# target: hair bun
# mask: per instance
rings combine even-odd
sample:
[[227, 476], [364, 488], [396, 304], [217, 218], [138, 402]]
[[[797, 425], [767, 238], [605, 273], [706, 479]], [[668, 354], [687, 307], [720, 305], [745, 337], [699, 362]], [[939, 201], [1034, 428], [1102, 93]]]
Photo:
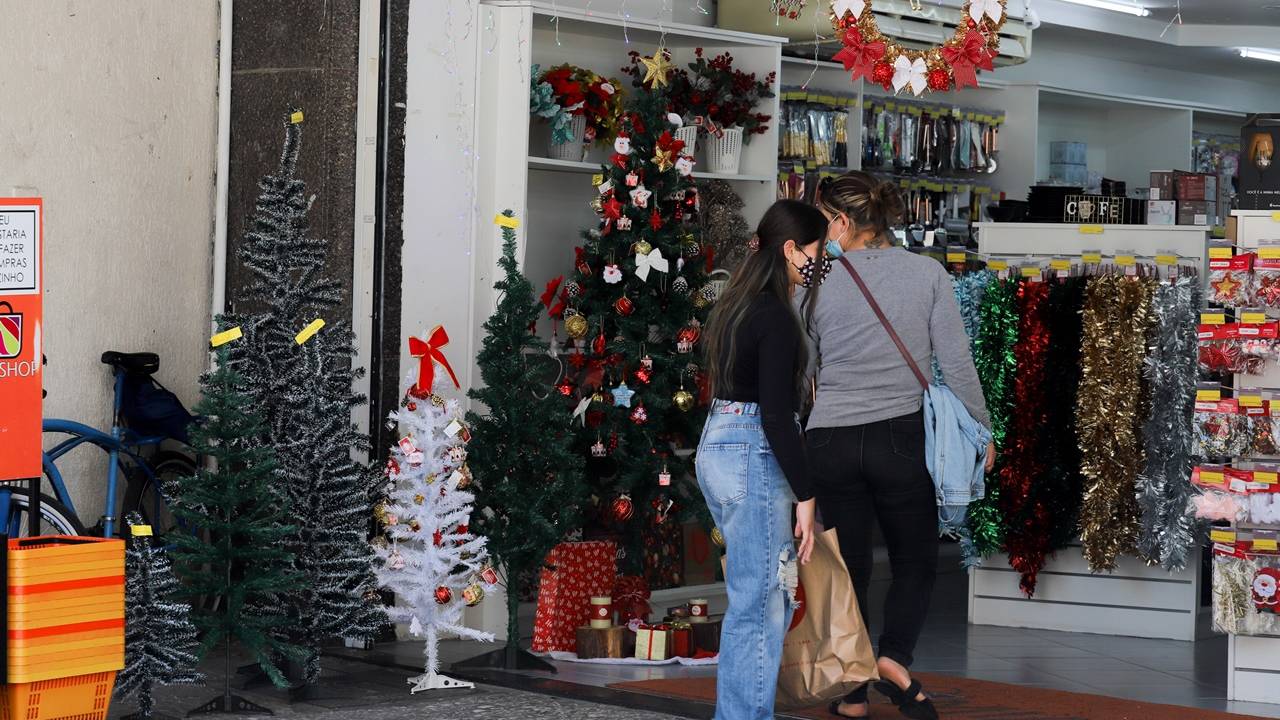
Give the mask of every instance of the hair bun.
[[906, 209], [905, 202], [896, 184], [889, 181], [883, 181], [872, 187], [869, 200], [876, 208], [885, 225], [892, 226], [901, 223]]

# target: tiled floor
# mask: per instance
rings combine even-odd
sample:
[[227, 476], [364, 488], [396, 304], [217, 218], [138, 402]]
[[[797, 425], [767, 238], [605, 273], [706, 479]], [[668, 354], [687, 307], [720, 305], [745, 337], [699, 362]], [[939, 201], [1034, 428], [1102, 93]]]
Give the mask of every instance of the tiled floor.
[[[1176, 641], [967, 625], [967, 578], [948, 550], [935, 592], [932, 612], [917, 650], [915, 668], [921, 671], [1038, 687], [1280, 718], [1280, 705], [1228, 702], [1226, 696], [1226, 637], [1214, 636], [1195, 643]], [[556, 680], [597, 687], [624, 681], [715, 674], [712, 668], [613, 666], [559, 662]], [[446, 662], [470, 657], [486, 649], [471, 643], [451, 642], [442, 649]], [[408, 663], [419, 662], [420, 647], [413, 642], [379, 649]], [[887, 570], [877, 573], [872, 590], [873, 638], [887, 576]]]

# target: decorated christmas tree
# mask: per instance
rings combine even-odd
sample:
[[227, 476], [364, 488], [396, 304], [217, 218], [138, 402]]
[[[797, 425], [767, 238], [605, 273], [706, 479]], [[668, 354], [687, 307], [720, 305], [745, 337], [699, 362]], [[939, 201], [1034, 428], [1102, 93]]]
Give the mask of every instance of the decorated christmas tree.
[[706, 511], [692, 474], [692, 454], [705, 417], [704, 376], [696, 351], [703, 319], [716, 294], [707, 283], [708, 259], [698, 233], [698, 195], [691, 177], [694, 162], [671, 132], [682, 123], [670, 110], [665, 88], [671, 68], [662, 50], [643, 60], [649, 73], [625, 112], [612, 155], [598, 177], [594, 204], [600, 216], [598, 226], [584, 232], [572, 272], [550, 314], [561, 319], [573, 346], [567, 357], [570, 370], [555, 386], [575, 413], [576, 451], [588, 459], [587, 476], [593, 495], [589, 526], [620, 537], [624, 545], [623, 571], [634, 575], [643, 570], [655, 588], [673, 584], [654, 563], [662, 563], [661, 553], [641, 553], [653, 538], [677, 533], [680, 516], [706, 518]]
[[474, 432], [468, 461], [475, 478], [474, 490], [480, 511], [474, 520], [478, 532], [487, 537], [489, 550], [505, 574], [508, 611], [507, 648], [502, 652], [501, 666], [534, 665], [533, 658], [519, 651], [518, 609], [522, 580], [540, 567], [547, 554], [566, 534], [580, 525], [578, 509], [584, 497], [581, 456], [572, 449], [571, 415], [558, 396], [550, 396], [531, 358], [548, 353], [548, 345], [531, 330], [541, 311], [528, 281], [520, 272], [515, 259], [516, 233], [511, 211], [504, 212], [503, 253], [499, 263], [504, 275], [494, 286], [502, 294], [495, 312], [483, 326], [487, 333], [477, 359], [484, 385], [468, 393], [487, 410], [467, 415]]
[[126, 608], [125, 665], [118, 675], [114, 693], [119, 697], [137, 697], [139, 711], [128, 717], [143, 720], [156, 717], [153, 688], [157, 686], [200, 683], [204, 677], [197, 670], [199, 643], [196, 629], [190, 620], [191, 606], [178, 600], [179, 586], [166, 553], [154, 547], [151, 526], [144, 525], [140, 514], [131, 511], [126, 518], [131, 534], [126, 550]]
[[391, 414], [391, 422], [398, 423], [403, 437], [392, 449], [386, 472], [389, 481], [385, 502], [376, 509], [390, 542], [374, 543], [382, 562], [377, 578], [402, 601], [389, 611], [393, 619], [409, 623], [410, 634], [424, 638], [425, 674], [411, 679], [412, 692], [440, 688], [473, 687], [472, 683], [460, 682], [439, 674], [438, 643], [441, 633], [474, 640], [493, 641], [493, 634], [468, 628], [462, 622], [463, 609], [478, 604], [498, 577], [489, 565], [485, 539], [471, 532], [474, 495], [466, 489], [471, 485], [466, 445], [469, 435], [458, 400], [441, 398], [449, 379], [435, 372], [435, 363], [443, 358], [437, 347], [448, 342], [441, 327], [424, 339], [411, 338], [411, 351], [422, 348], [421, 361], [399, 410]]
[[245, 390], [243, 380], [230, 366], [228, 349], [219, 351], [217, 368], [202, 379], [203, 397], [195, 412], [206, 419], [192, 431], [192, 448], [213, 462], [199, 469], [194, 476], [179, 478], [169, 490], [171, 512], [188, 527], [202, 529], [199, 533], [171, 533], [173, 562], [189, 597], [206, 599], [193, 612], [193, 620], [202, 637], [201, 656], [222, 643], [227, 671], [223, 693], [196, 710], [200, 713], [270, 712], [231, 693], [230, 647], [233, 642], [250, 655], [277, 686], [288, 684], [278, 663], [281, 658], [302, 659], [304, 651], [285, 642], [283, 629], [291, 620], [275, 600], [296, 590], [300, 581], [283, 541], [297, 530], [289, 524], [292, 514], [277, 481], [275, 452], [264, 440], [266, 432], [255, 401]]
[[260, 194], [240, 258], [253, 277], [245, 296], [252, 313], [229, 316], [223, 323], [241, 325], [245, 339], [232, 346], [231, 364], [245, 379], [246, 389], [265, 422], [264, 442], [278, 455], [275, 479], [289, 503], [292, 532], [283, 539], [301, 582], [297, 589], [275, 599], [291, 619], [279, 640], [308, 650], [303, 663], [290, 663], [289, 674], [293, 685], [312, 684], [318, 676], [321, 646], [333, 637], [373, 635], [386, 621], [376, 589], [372, 552], [367, 540], [368, 524], [378, 484], [377, 475], [353, 458], [369, 451], [369, 439], [351, 423], [352, 410], [365, 402], [351, 387], [363, 371], [351, 368], [355, 341], [347, 323], [340, 320], [341, 283], [327, 276], [328, 242], [308, 235], [307, 211], [311, 205], [303, 181], [296, 176], [303, 113], [294, 111], [285, 124], [285, 142], [278, 170], [260, 181]]

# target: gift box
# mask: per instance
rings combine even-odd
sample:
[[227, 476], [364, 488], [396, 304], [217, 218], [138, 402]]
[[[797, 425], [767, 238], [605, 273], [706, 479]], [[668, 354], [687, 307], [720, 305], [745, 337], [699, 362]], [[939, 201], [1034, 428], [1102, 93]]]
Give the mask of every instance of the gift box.
[[1177, 202], [1173, 200], [1149, 200], [1147, 203], [1147, 224], [1152, 225], [1175, 225], [1177, 222]]
[[668, 652], [670, 637], [670, 627], [664, 624], [652, 625], [642, 625], [636, 630], [636, 637], [635, 658], [646, 660], [665, 660], [669, 657]]
[[670, 657], [692, 657], [695, 653], [693, 642], [693, 634], [692, 625], [687, 622], [675, 622], [670, 624], [670, 638], [669, 653]]
[[609, 595], [615, 582], [616, 572], [616, 545], [612, 542], [591, 541], [587, 542], [560, 543], [548, 555], [541, 573], [532, 644], [533, 652], [565, 651], [576, 652], [576, 628], [587, 625], [591, 612], [590, 597]]
[[1171, 200], [1175, 199], [1175, 173], [1172, 171], [1152, 171], [1149, 176], [1151, 188], [1151, 199], [1156, 200]]
[[1216, 217], [1216, 203], [1201, 201], [1188, 201], [1178, 200], [1177, 205], [1177, 225], [1213, 225]]
[[720, 634], [723, 617], [715, 617], [703, 623], [692, 624], [693, 640], [695, 652], [718, 653], [720, 645]]
[[624, 658], [626, 628], [621, 626], [615, 626], [607, 628], [595, 628], [587, 626], [577, 628], [576, 633], [577, 656], [581, 659], [606, 658]]
[[618, 613], [620, 623], [625, 624], [631, 620], [636, 619], [647, 622], [651, 611], [649, 586], [643, 577], [637, 576], [621, 576], [616, 579], [613, 590], [614, 606]]

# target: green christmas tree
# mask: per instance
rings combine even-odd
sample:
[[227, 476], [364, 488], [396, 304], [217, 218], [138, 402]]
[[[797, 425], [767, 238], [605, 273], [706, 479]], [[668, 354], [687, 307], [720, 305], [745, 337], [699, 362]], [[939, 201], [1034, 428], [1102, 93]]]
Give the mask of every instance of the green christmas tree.
[[477, 533], [488, 538], [487, 551], [505, 573], [508, 610], [507, 648], [503, 665], [510, 667], [533, 658], [518, 658], [520, 585], [529, 570], [537, 569], [549, 551], [580, 523], [578, 508], [584, 497], [582, 457], [572, 449], [571, 414], [556, 397], [547, 397], [544, 383], [529, 356], [546, 355], [549, 346], [531, 330], [541, 311], [528, 281], [520, 272], [515, 259], [516, 234], [513, 228], [503, 227], [503, 254], [498, 263], [505, 275], [493, 286], [502, 294], [496, 310], [483, 327], [487, 333], [477, 359], [484, 385], [467, 393], [484, 405], [488, 412], [467, 414], [473, 432], [467, 462], [472, 473], [476, 512], [472, 516]]
[[291, 568], [293, 558], [282, 544], [296, 529], [288, 524], [290, 515], [285, 496], [278, 490], [274, 450], [263, 441], [266, 431], [253, 399], [245, 390], [244, 379], [230, 367], [228, 349], [218, 352], [218, 368], [201, 379], [203, 396], [195, 412], [206, 419], [192, 431], [192, 448], [214, 462], [199, 469], [194, 476], [179, 478], [170, 490], [172, 512], [188, 526], [200, 532], [171, 534], [173, 563], [186, 588], [188, 597], [214, 600], [197, 606], [192, 619], [202, 635], [201, 657], [220, 644], [224, 646], [227, 671], [223, 694], [197, 709], [201, 712], [270, 712], [231, 693], [230, 645], [234, 642], [250, 655], [278, 687], [288, 684], [277, 662], [279, 658], [303, 659], [305, 651], [282, 641], [282, 631], [291, 620], [275, 600], [297, 590], [301, 578]]
[[655, 566], [664, 559], [645, 555], [645, 540], [680, 532], [675, 525], [682, 516], [707, 520], [706, 508], [692, 474], [692, 456], [706, 413], [700, 390], [704, 377], [696, 347], [714, 293], [707, 284], [707, 257], [698, 235], [697, 192], [691, 176], [693, 162], [674, 135], [665, 92], [643, 87], [634, 94], [598, 188], [599, 226], [583, 233], [573, 272], [551, 314], [562, 318], [575, 347], [568, 356], [571, 372], [556, 388], [580, 416], [575, 449], [588, 460], [587, 475], [594, 498], [591, 526], [624, 539], [623, 573], [648, 575], [653, 588], [667, 585]]
[[139, 710], [128, 718], [144, 720], [156, 717], [153, 690], [156, 686], [200, 683], [204, 677], [197, 670], [199, 642], [196, 629], [190, 620], [191, 606], [176, 599], [181, 590], [165, 551], [154, 546], [150, 526], [144, 525], [140, 513], [130, 512], [125, 518], [131, 531], [126, 550], [126, 599], [125, 665], [117, 679], [114, 693], [119, 697], [136, 696]]

